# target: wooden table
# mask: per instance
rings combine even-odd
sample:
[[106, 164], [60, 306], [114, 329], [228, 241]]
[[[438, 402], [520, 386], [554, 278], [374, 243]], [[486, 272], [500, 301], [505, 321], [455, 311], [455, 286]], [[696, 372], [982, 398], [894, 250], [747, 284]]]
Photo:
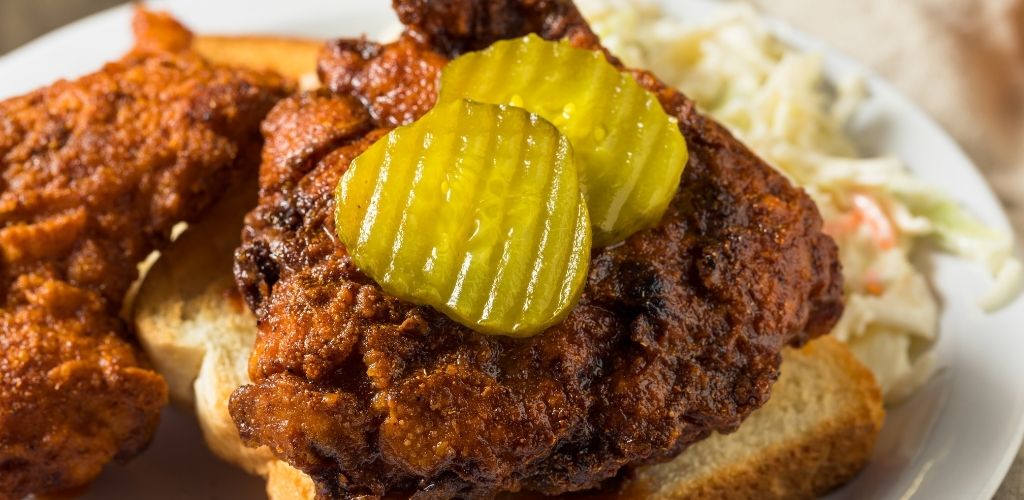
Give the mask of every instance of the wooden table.
[[[74, 20], [123, 2], [119, 0], [0, 0], [0, 54], [6, 53], [40, 35]], [[1024, 499], [1024, 453], [1020, 453], [1017, 457], [1004, 482], [994, 498], [998, 500]]]

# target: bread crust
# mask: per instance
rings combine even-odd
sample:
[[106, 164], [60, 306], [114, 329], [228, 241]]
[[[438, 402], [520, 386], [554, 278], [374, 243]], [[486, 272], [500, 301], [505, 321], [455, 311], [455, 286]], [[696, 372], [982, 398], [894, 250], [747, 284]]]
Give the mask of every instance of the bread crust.
[[214, 63], [248, 68], [253, 70], [272, 71], [300, 81], [309, 74], [315, 78], [316, 60], [323, 44], [321, 41], [299, 38], [290, 38], [266, 36], [227, 36], [205, 35], [196, 37], [193, 43], [194, 49], [206, 59]]
[[[639, 469], [632, 480], [624, 484], [623, 497], [671, 499], [708, 498], [744, 500], [816, 498], [850, 481], [869, 461], [884, 420], [882, 395], [870, 371], [858, 362], [846, 346], [832, 337], [823, 337], [798, 350], [789, 348], [785, 353], [781, 376], [773, 390], [774, 396], [736, 432], [729, 435], [717, 435], [690, 448], [673, 461]], [[714, 461], [721, 451], [744, 446], [740, 458], [721, 463]], [[772, 439], [764, 440], [756, 433], [775, 433]], [[785, 418], [789, 427], [778, 424]], [[702, 460], [712, 457], [710, 463]]]

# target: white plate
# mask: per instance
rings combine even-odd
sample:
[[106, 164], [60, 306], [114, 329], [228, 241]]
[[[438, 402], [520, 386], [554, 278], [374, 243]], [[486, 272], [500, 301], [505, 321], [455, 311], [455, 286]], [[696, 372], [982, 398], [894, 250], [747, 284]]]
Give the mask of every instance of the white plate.
[[[949, 499], [989, 498], [998, 487], [1020, 445], [1024, 426], [1024, 341], [1024, 299], [988, 317], [973, 304], [988, 282], [980, 269], [944, 255], [933, 258], [935, 286], [944, 305], [940, 338], [936, 348], [942, 370], [926, 387], [906, 403], [890, 412], [875, 457], [867, 469], [851, 485], [832, 495], [836, 498]], [[931, 119], [877, 77], [835, 51], [780, 24], [771, 23], [778, 34], [795, 46], [823, 54], [830, 74], [866, 73], [871, 96], [852, 126], [861, 147], [871, 154], [892, 154], [903, 158], [914, 172], [942, 187], [991, 225], [1009, 229], [1005, 214], [977, 171], [953, 141]], [[113, 466], [86, 492], [86, 498], [260, 498], [263, 484], [217, 461], [204, 448], [196, 425], [184, 411], [168, 409], [150, 450], [125, 466]], [[352, 2], [337, 0], [218, 0], [164, 0], [151, 3], [166, 8], [199, 33], [269, 33], [324, 37], [377, 35], [395, 26], [388, 0]], [[0, 59], [0, 98], [21, 93], [60, 77], [69, 77], [91, 71], [130, 46], [129, 7], [119, 7], [91, 17], [46, 36]], [[691, 19], [705, 15], [714, 5], [703, 0], [663, 1], [672, 14]]]

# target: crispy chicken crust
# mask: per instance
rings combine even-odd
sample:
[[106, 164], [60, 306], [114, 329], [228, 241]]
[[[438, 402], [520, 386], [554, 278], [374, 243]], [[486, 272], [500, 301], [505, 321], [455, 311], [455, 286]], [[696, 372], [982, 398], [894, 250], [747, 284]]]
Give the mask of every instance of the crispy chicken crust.
[[595, 487], [634, 465], [666, 460], [713, 431], [730, 432], [767, 400], [779, 372], [780, 350], [829, 331], [842, 310], [840, 269], [834, 242], [821, 232], [821, 219], [813, 202], [713, 121], [697, 113], [692, 102], [646, 73], [634, 72], [641, 84], [656, 93], [667, 111], [678, 118], [691, 153], [679, 190], [660, 224], [615, 246], [594, 251], [584, 296], [564, 322], [536, 336], [518, 339], [478, 334], [435, 311], [389, 296], [357, 269], [335, 236], [333, 190], [351, 160], [390, 128], [421, 116], [434, 104], [437, 76], [449, 56], [533, 31], [548, 39], [567, 38], [577, 46], [601, 50], [599, 43], [570, 2], [558, 0], [448, 1], [398, 0], [395, 8], [409, 28], [399, 41], [384, 46], [358, 39], [333, 42], [321, 57], [320, 73], [326, 89], [283, 101], [266, 120], [260, 205], [248, 216], [236, 262], [236, 280], [259, 320], [259, 335], [249, 367], [253, 382], [234, 393], [230, 408], [243, 438], [251, 445], [268, 445], [275, 454], [314, 477], [320, 498], [398, 495], [422, 498], [487, 497], [504, 490], [555, 494]]
[[167, 241], [174, 223], [196, 218], [246, 166], [256, 164], [261, 141], [258, 124], [273, 104], [287, 93], [288, 85], [278, 77], [212, 66], [188, 50], [189, 32], [167, 16], [140, 11], [136, 16], [137, 48], [122, 59], [76, 81], [61, 81], [32, 93], [0, 102], [0, 364], [0, 499], [78, 487], [93, 479], [110, 459], [127, 459], [147, 446], [167, 397], [166, 385], [141, 357], [124, 322], [118, 317], [128, 288], [137, 276], [136, 264]]

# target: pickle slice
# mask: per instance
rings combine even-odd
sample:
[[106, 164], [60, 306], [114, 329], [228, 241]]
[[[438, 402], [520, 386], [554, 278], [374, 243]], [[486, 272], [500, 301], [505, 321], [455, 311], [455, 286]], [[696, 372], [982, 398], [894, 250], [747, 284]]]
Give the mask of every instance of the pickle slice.
[[654, 94], [642, 88], [631, 75], [618, 71], [600, 52], [574, 48], [566, 41], [550, 42], [533, 35], [497, 43], [484, 50], [465, 54], [449, 63], [442, 72], [440, 102], [465, 98], [477, 101], [522, 107], [549, 120], [570, 139], [577, 156], [579, 171], [594, 230], [594, 244], [604, 246], [619, 242], [638, 230], [649, 228], [658, 223], [676, 191], [687, 159], [687, 148], [675, 118], [667, 114]]
[[439, 310], [460, 323], [484, 333], [523, 336], [533, 335], [562, 320], [580, 296], [587, 272], [591, 242], [590, 223], [586, 203], [581, 192], [570, 141], [545, 119], [518, 108], [459, 100], [437, 106], [417, 122], [392, 131], [353, 161], [337, 187], [336, 225], [339, 236], [360, 269], [392, 295]]

